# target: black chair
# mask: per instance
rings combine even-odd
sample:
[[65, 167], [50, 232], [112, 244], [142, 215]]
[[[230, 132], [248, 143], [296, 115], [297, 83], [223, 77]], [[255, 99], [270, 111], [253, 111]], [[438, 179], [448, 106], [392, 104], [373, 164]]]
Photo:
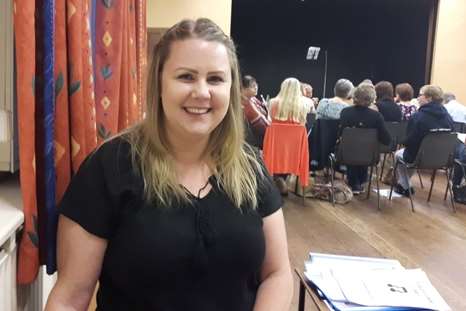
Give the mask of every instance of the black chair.
[[315, 171], [324, 170], [324, 176], [326, 177], [325, 186], [326, 186], [330, 180], [330, 187], [328, 188], [331, 194], [330, 197], [330, 203], [335, 204], [333, 195], [334, 189], [333, 180], [335, 171], [332, 167], [331, 155], [335, 152], [335, 146], [337, 142], [340, 122], [339, 120], [333, 120], [317, 119], [314, 123], [311, 131], [308, 137], [308, 142], [310, 158], [310, 163], [309, 167], [311, 171], [311, 177]]
[[[370, 167], [369, 180], [367, 192], [367, 198], [369, 198], [370, 194], [373, 169], [375, 167], [377, 190], [377, 207], [380, 211], [379, 177], [377, 165], [380, 157], [379, 148], [378, 134], [376, 129], [356, 128], [344, 128], [342, 134], [336, 153], [332, 167], [337, 163], [341, 165], [345, 165], [366, 166]], [[333, 196], [331, 201], [334, 201]]]
[[465, 133], [466, 131], [466, 124], [461, 122], [457, 122], [455, 121], [454, 120], [453, 125], [454, 132], [461, 133]]
[[394, 164], [394, 154], [398, 147], [398, 142], [402, 139], [403, 131], [403, 124], [399, 122], [385, 122], [385, 126], [390, 135], [392, 139], [390, 145], [379, 144], [379, 150], [380, 154], [383, 154], [383, 158], [381, 166], [380, 179], [381, 180], [383, 176], [384, 169], [387, 155], [390, 155]]
[[400, 145], [402, 145], [405, 143], [407, 136], [407, 131], [408, 121], [406, 120], [402, 121], [401, 120], [398, 134], [398, 139], [399, 139], [397, 143]]
[[306, 129], [309, 137], [314, 124], [316, 120], [316, 113], [308, 113], [306, 116]]
[[[450, 192], [451, 203], [454, 211], [456, 212], [456, 208], [454, 202], [451, 185], [451, 176], [454, 163], [454, 156], [456, 145], [458, 142], [456, 134], [449, 131], [443, 131], [433, 131], [424, 137], [421, 144], [415, 159], [413, 163], [407, 163], [403, 160], [397, 159], [395, 163], [395, 168], [394, 173], [396, 179], [396, 171], [397, 167], [400, 163], [405, 165], [409, 169], [423, 169], [432, 170], [431, 185], [427, 201], [430, 201], [437, 170], [444, 170], [447, 175], [447, 187], [446, 192]], [[414, 212], [414, 203], [413, 203], [411, 191], [408, 191], [412, 211]], [[389, 199], [391, 200], [394, 185], [392, 185], [390, 191]], [[444, 198], [446, 200], [446, 194]]]
[[339, 120], [331, 120], [317, 119], [312, 129], [311, 133], [308, 137], [308, 144], [310, 151], [310, 166], [311, 170], [321, 170], [325, 168], [330, 168], [331, 165], [329, 155], [335, 152], [335, 147], [338, 137], [338, 132], [340, 123]]

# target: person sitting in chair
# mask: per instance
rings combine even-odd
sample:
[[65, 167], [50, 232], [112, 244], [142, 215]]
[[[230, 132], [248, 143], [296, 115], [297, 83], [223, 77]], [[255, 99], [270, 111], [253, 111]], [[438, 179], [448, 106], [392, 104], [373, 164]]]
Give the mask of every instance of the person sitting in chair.
[[[423, 138], [433, 129], [448, 129], [453, 130], [453, 120], [442, 104], [443, 98], [443, 92], [440, 87], [433, 85], [425, 85], [420, 90], [418, 100], [420, 107], [417, 113], [412, 116], [408, 123], [407, 132], [407, 137], [405, 143], [405, 148], [398, 150], [395, 154], [395, 159], [401, 159], [407, 163], [413, 163], [417, 154]], [[410, 178], [413, 174], [413, 170], [408, 170], [406, 166], [401, 163], [397, 166], [397, 184], [394, 191], [405, 196], [409, 196], [409, 190], [413, 194], [415, 190], [411, 187]]]
[[256, 147], [262, 150], [264, 136], [266, 129], [271, 123], [270, 117], [266, 105], [256, 97], [258, 90], [258, 84], [255, 78], [249, 75], [245, 75], [242, 79], [241, 92], [243, 112], [247, 123], [246, 125], [247, 133], [247, 142]]
[[[306, 121], [306, 116], [310, 111], [310, 107], [302, 101], [301, 85], [298, 79], [294, 78], [287, 78], [282, 83], [278, 95], [270, 100], [270, 107], [272, 122], [299, 124], [304, 125]], [[287, 195], [288, 189], [286, 182], [287, 174], [274, 174], [274, 177], [276, 184], [282, 195]]]
[[[355, 88], [353, 95], [354, 106], [343, 109], [341, 113], [340, 122], [340, 137], [342, 130], [346, 127], [369, 128], [373, 128], [377, 129], [379, 141], [383, 144], [388, 145], [391, 141], [391, 137], [385, 126], [383, 116], [378, 112], [368, 107], [376, 100], [376, 93], [374, 87], [369, 84], [362, 84]], [[363, 184], [367, 181], [368, 175], [368, 167], [364, 166], [349, 166], [347, 168], [347, 173], [348, 183], [354, 194], [360, 194], [363, 190]]]
[[320, 101], [316, 111], [316, 119], [332, 120], [336, 120], [340, 119], [340, 114], [343, 109], [350, 106], [353, 103], [352, 98], [352, 92], [354, 88], [353, 84], [350, 80], [346, 79], [339, 79], [336, 83], [334, 89], [334, 97], [329, 99], [330, 98], [324, 98]]

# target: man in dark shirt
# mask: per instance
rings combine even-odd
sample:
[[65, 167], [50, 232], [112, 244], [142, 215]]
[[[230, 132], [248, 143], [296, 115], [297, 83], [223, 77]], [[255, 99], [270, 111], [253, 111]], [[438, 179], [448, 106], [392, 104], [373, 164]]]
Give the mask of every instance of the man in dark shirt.
[[[369, 128], [377, 129], [378, 138], [381, 143], [387, 145], [390, 143], [391, 139], [390, 135], [385, 126], [383, 118], [380, 113], [368, 107], [375, 101], [375, 91], [373, 86], [368, 84], [363, 84], [354, 89], [354, 95], [353, 93], [354, 106], [348, 107], [342, 110], [340, 117], [341, 130], [339, 136], [341, 136], [341, 131], [346, 127]], [[354, 194], [358, 194], [363, 191], [363, 184], [367, 181], [368, 171], [366, 166], [347, 166], [347, 172], [348, 182]]]
[[[409, 121], [407, 131], [407, 138], [405, 144], [406, 147], [397, 151], [395, 155], [396, 159], [401, 159], [408, 163], [414, 162], [422, 140], [432, 129], [453, 129], [453, 120], [442, 104], [443, 96], [443, 92], [440, 87], [431, 85], [425, 85], [420, 90], [418, 99], [420, 106], [418, 112], [413, 115]], [[410, 178], [413, 174], [413, 170], [408, 170], [405, 165], [399, 164], [397, 168], [397, 184], [395, 188], [395, 192], [407, 196], [409, 195], [409, 191], [414, 192], [410, 184]]]
[[392, 83], [385, 81], [381, 81], [375, 85], [375, 89], [377, 96], [377, 101], [376, 105], [379, 111], [382, 115], [385, 121], [392, 122], [400, 122], [402, 118], [402, 114], [401, 109], [394, 101], [394, 91]]

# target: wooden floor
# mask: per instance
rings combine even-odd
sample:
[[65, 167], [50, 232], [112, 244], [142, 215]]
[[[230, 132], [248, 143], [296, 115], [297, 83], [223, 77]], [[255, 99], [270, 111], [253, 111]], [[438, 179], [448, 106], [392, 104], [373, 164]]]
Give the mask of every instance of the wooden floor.
[[[302, 205], [302, 198], [291, 195], [285, 199], [284, 212], [287, 228], [289, 251], [292, 268], [303, 270], [303, 263], [307, 258], [309, 251], [347, 255], [393, 258], [399, 260], [406, 268], [419, 268], [423, 269], [452, 310], [466, 310], [466, 205], [457, 204], [457, 212], [453, 213], [449, 200], [442, 201], [446, 183], [444, 176], [438, 175], [430, 203], [426, 201], [430, 184], [429, 174], [423, 174], [424, 189], [421, 189], [418, 178], [413, 178], [416, 191], [415, 198], [415, 213], [411, 212], [409, 198], [397, 198], [390, 202], [387, 198], [381, 198], [381, 211], [377, 210], [377, 193], [372, 193], [368, 201], [364, 196], [357, 196], [349, 204], [333, 206], [327, 202], [306, 198], [306, 206]], [[293, 303], [290, 310], [297, 310], [298, 282], [295, 276], [295, 285]], [[316, 310], [311, 304], [311, 300], [306, 297], [306, 310]], [[389, 188], [384, 184], [382, 188]]]

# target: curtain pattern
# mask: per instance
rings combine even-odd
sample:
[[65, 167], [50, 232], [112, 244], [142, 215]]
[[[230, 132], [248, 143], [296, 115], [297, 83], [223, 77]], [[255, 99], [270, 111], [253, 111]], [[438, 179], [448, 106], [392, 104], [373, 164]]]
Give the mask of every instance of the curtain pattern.
[[[96, 3], [96, 30], [95, 37], [96, 83], [96, 104], [98, 137], [100, 142], [115, 134], [122, 128], [126, 128], [142, 117], [141, 103], [141, 94], [138, 88], [138, 78], [142, 77], [144, 71], [142, 61], [138, 52], [145, 49], [146, 38], [139, 37], [136, 29], [145, 28], [145, 12], [145, 1], [128, 0], [122, 1], [103, 0]], [[141, 64], [138, 69], [137, 60]], [[139, 82], [142, 88], [141, 79]]]
[[56, 205], [61, 199], [71, 178], [87, 155], [103, 140], [140, 120], [142, 116], [145, 72], [146, 27], [145, 18], [146, 0], [37, 0], [25, 1], [15, 0], [14, 7], [17, 83], [17, 98], [19, 126], [20, 162], [20, 175], [25, 217], [25, 229], [19, 246], [18, 281], [22, 284], [30, 283], [35, 279], [40, 264], [46, 264], [48, 274], [56, 271], [56, 230], [57, 220]]

